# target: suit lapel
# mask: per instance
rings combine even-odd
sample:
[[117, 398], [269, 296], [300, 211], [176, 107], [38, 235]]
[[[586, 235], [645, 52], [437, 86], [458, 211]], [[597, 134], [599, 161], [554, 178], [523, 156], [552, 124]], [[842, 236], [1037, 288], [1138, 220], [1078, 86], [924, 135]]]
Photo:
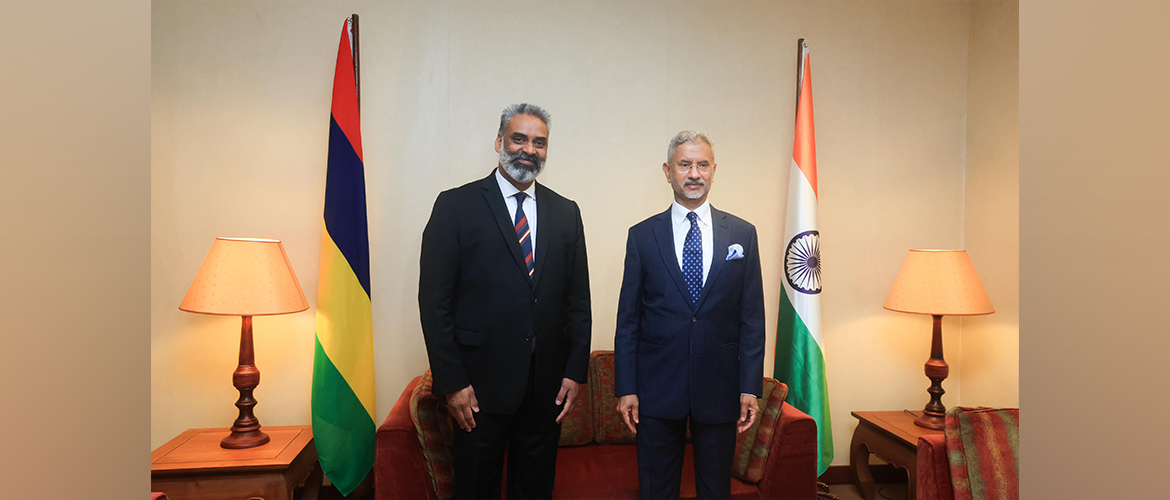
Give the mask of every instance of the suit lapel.
[[697, 310], [696, 305], [689, 300], [690, 293], [678, 263], [675, 251], [671, 216], [670, 215], [671, 209], [669, 208], [660, 215], [654, 231], [656, 242], [665, 266], [688, 306], [693, 311]]
[[[492, 213], [507, 247], [509, 248], [519, 271], [527, 277], [527, 266], [522, 255], [516, 231], [509, 215], [494, 172], [481, 182], [484, 198]], [[533, 281], [529, 280], [530, 286]]]
[[726, 219], [726, 214], [711, 207], [711, 213], [713, 234], [712, 257], [710, 268], [695, 309], [700, 308], [726, 264], [726, 250], [729, 244], [730, 237]]
[[551, 215], [548, 205], [548, 201], [549, 197], [544, 187], [540, 184], [536, 183], [536, 200], [538, 218], [536, 223], [541, 224], [541, 220], [545, 221], [543, 226], [546, 230], [540, 233], [540, 238], [535, 241], [537, 245], [534, 249], [534, 271], [532, 283], [534, 288], [539, 281], [552, 236], [554, 232], [546, 229], [551, 228]]

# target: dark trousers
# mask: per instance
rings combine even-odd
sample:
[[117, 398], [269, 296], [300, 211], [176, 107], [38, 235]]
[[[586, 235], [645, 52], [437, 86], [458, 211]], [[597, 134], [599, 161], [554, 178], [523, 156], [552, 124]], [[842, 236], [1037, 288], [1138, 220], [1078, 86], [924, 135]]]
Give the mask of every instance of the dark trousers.
[[637, 427], [637, 454], [639, 475], [640, 499], [647, 500], [678, 499], [680, 494], [681, 476], [684, 456], [687, 424], [689, 419], [693, 446], [696, 488], [697, 499], [728, 499], [731, 492], [731, 469], [736, 439], [735, 422], [712, 424], [697, 423], [692, 417], [677, 420], [655, 418], [641, 415]]
[[561, 427], [555, 420], [561, 409], [552, 401], [536, 401], [533, 396], [535, 365], [534, 359], [530, 369], [525, 396], [519, 409], [512, 415], [495, 415], [482, 412], [474, 414], [476, 427], [469, 433], [454, 425], [455, 441], [454, 458], [454, 499], [500, 499], [504, 455], [507, 450], [508, 464], [507, 499], [550, 499], [553, 491], [556, 467], [556, 455]]

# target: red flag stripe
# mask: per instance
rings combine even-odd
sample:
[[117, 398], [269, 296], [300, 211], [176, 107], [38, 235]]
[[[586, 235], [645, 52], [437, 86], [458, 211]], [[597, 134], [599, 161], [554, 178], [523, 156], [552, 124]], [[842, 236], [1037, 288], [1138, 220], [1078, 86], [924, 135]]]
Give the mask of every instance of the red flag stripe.
[[811, 67], [809, 54], [805, 51], [803, 66], [803, 75], [799, 101], [797, 105], [797, 116], [794, 136], [793, 155], [794, 161], [804, 174], [810, 184], [815, 195], [819, 198], [817, 179], [813, 109], [813, 103], [811, 87]]
[[332, 116], [349, 140], [358, 157], [364, 162], [360, 130], [360, 117], [357, 99], [357, 93], [352, 50], [349, 32], [349, 19], [343, 25], [336, 64], [332, 100]]

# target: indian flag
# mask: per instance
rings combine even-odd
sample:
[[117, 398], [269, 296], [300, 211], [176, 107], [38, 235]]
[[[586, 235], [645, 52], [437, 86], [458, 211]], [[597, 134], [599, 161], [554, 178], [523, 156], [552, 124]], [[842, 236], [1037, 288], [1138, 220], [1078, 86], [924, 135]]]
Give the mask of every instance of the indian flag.
[[785, 232], [784, 278], [781, 283], [782, 291], [779, 308], [775, 360], [773, 377], [789, 386], [788, 403], [808, 414], [816, 421], [818, 440], [818, 476], [826, 471], [833, 459], [833, 448], [820, 309], [821, 269], [817, 220], [818, 192], [809, 50], [805, 39], [800, 39], [795, 133], [790, 174]]
[[353, 43], [356, 30], [352, 19], [347, 19], [341, 35], [333, 87], [316, 316], [316, 335], [311, 404], [314, 439], [324, 473], [341, 494], [348, 495], [364, 480], [373, 466], [375, 435], [375, 403], [368, 231], [360, 123]]

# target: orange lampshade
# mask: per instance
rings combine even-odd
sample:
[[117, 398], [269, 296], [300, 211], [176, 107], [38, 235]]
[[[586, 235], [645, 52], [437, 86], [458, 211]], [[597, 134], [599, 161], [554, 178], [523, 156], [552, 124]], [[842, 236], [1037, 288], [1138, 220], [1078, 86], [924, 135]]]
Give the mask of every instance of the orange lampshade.
[[911, 249], [907, 255], [885, 303], [884, 308], [893, 311], [920, 314], [955, 316], [984, 315], [994, 313], [994, 308], [965, 250], [947, 250]]
[[179, 307], [183, 311], [208, 314], [244, 316], [274, 315], [306, 311], [309, 306], [282, 245], [279, 240], [246, 238], [220, 238], [216, 239]]

